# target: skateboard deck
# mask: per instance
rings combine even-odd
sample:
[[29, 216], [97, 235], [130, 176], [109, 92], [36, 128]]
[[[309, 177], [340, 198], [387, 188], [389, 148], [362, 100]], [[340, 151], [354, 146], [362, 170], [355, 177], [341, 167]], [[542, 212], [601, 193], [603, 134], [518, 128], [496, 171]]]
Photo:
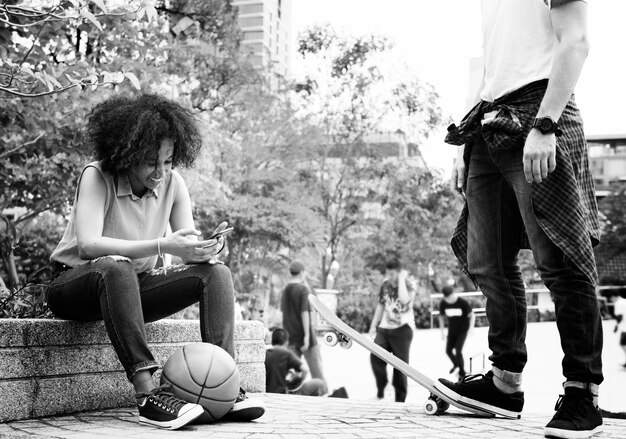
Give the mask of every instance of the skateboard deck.
[[362, 346], [371, 353], [402, 372], [408, 377], [430, 392], [430, 396], [424, 404], [424, 411], [428, 414], [438, 414], [444, 412], [451, 405], [468, 412], [485, 417], [493, 417], [494, 414], [479, 408], [455, 400], [440, 392], [435, 386], [434, 381], [377, 344], [367, 336], [361, 334], [346, 324], [315, 296], [310, 293], [309, 298], [310, 304], [320, 315], [326, 323], [336, 330], [337, 333], [325, 333], [325, 342], [331, 346], [340, 343], [342, 347], [349, 348], [353, 341]]

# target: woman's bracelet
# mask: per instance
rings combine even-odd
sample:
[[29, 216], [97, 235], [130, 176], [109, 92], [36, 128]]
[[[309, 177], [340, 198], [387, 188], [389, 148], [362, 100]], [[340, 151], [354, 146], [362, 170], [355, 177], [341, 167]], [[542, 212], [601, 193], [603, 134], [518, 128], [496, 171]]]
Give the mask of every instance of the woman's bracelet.
[[158, 256], [161, 260], [163, 270], [164, 274], [167, 274], [167, 269], [165, 261], [164, 255], [162, 252], [160, 242], [161, 238], [157, 238], [157, 250]]

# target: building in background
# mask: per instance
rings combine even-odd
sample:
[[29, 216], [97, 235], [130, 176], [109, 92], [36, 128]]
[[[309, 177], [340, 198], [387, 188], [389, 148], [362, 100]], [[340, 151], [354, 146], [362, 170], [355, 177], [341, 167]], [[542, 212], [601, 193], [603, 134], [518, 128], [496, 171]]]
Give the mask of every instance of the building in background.
[[239, 25], [243, 34], [242, 43], [242, 50], [248, 51], [251, 55], [254, 66], [260, 69], [271, 69], [276, 73], [286, 77], [290, 76], [291, 70], [292, 42], [291, 9], [291, 0], [233, 0], [231, 4], [238, 9]]
[[597, 197], [601, 198], [615, 192], [626, 188], [626, 134], [602, 135], [587, 135], [589, 147], [590, 163], [595, 184]]

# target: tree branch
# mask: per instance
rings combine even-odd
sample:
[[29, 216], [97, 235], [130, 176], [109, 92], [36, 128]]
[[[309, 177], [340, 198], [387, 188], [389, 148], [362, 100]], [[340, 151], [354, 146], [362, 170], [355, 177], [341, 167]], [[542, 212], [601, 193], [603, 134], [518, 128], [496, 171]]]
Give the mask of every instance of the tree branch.
[[0, 155], [0, 159], [3, 159], [11, 155], [15, 152], [25, 147], [34, 144], [45, 134], [42, 132], [34, 139], [30, 141], [24, 143], [15, 147], [10, 150], [3, 152]]
[[34, 93], [25, 93], [15, 90], [11, 89], [7, 87], [0, 86], [0, 91], [6, 92], [6, 93], [25, 98], [32, 98], [55, 94], [57, 94], [78, 86], [101, 86], [111, 84], [116, 85], [120, 83], [109, 81], [100, 82], [94, 83], [85, 83], [81, 81], [64, 87], [51, 90], [46, 92]]

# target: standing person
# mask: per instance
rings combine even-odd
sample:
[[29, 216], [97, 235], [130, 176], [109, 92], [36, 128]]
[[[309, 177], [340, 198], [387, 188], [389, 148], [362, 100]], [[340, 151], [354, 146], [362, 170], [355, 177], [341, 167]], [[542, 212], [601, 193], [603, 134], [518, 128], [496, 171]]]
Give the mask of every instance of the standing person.
[[[266, 393], [286, 393], [309, 396], [321, 396], [324, 394], [325, 384], [322, 380], [315, 378], [305, 380], [309, 370], [305, 363], [295, 355], [293, 351], [287, 348], [288, 342], [288, 334], [284, 329], [276, 328], [272, 333], [272, 347], [266, 350], [265, 366], [266, 370]], [[296, 372], [295, 379], [300, 384], [296, 390], [291, 390], [292, 384], [288, 378], [292, 370]]]
[[563, 351], [564, 394], [559, 398], [554, 416], [545, 429], [545, 434], [560, 438], [589, 437], [601, 430], [602, 418], [597, 406], [599, 385], [603, 380], [601, 356], [603, 335], [596, 291], [597, 275], [592, 247], [600, 241], [598, 215], [582, 120], [574, 99], [573, 92], [589, 50], [586, 0], [482, 0], [485, 69], [478, 102], [458, 126], [449, 126], [446, 142], [460, 146], [451, 181], [452, 188], [465, 198], [465, 204], [452, 239], [452, 247], [465, 270], [479, 286], [487, 298], [486, 311], [489, 322], [489, 343], [493, 368], [487, 375], [467, 377], [456, 384], [442, 379], [436, 386], [448, 395], [494, 411], [506, 417], [517, 417], [523, 410], [522, 373], [527, 362], [526, 337], [527, 309], [525, 290], [517, 257], [520, 248], [531, 248], [543, 281], [554, 297], [558, 327]]
[[308, 298], [310, 290], [306, 283], [304, 263], [298, 261], [294, 261], [289, 265], [290, 279], [282, 293], [281, 308], [283, 315], [283, 327], [287, 332], [289, 340], [289, 346], [299, 357], [304, 356], [309, 368], [312, 378], [320, 379], [324, 384], [324, 393], [327, 393], [327, 384], [323, 372], [320, 349], [314, 333], [311, 310]]
[[451, 287], [447, 286], [441, 289], [444, 297], [439, 306], [439, 322], [442, 333], [442, 338], [445, 337], [445, 324], [447, 319], [448, 325], [448, 330], [446, 346], [446, 353], [452, 362], [453, 366], [450, 372], [451, 374], [458, 370], [458, 374], [461, 379], [465, 377], [466, 373], [464, 365], [463, 348], [469, 331], [474, 327], [475, 321], [475, 316], [470, 305], [467, 301], [456, 294]]
[[[176, 429], [188, 424], [204, 412], [198, 404], [188, 404], [174, 397], [167, 386], [155, 386], [152, 375], [159, 367], [146, 341], [145, 323], [164, 318], [195, 303], [200, 302], [200, 324], [202, 340], [219, 346], [234, 356], [234, 292], [230, 270], [214, 258], [224, 245], [223, 240], [201, 240], [195, 227], [189, 194], [183, 178], [172, 168], [192, 166], [201, 146], [201, 138], [194, 119], [190, 112], [174, 102], [152, 94], [135, 97], [113, 97], [97, 105], [90, 115], [87, 125], [87, 136], [97, 160], [84, 168], [78, 181], [73, 208], [63, 238], [51, 256], [54, 273], [47, 292], [49, 308], [59, 318], [83, 321], [103, 320], [110, 339], [129, 380], [135, 389], [140, 422], [161, 428]], [[262, 415], [265, 408], [257, 401], [247, 398], [242, 390], [228, 417], [234, 420], [251, 420]], [[163, 263], [164, 253], [181, 257], [184, 265], [155, 268], [159, 257]], [[173, 233], [165, 236], [169, 224]]]
[[[386, 264], [386, 277], [381, 286], [378, 297], [378, 302], [369, 332], [370, 336], [374, 338], [374, 342], [393, 354], [400, 359], [408, 363], [413, 333], [415, 325], [413, 307], [415, 292], [411, 285], [407, 282], [408, 271], [402, 269], [400, 261], [395, 258]], [[387, 363], [372, 354], [370, 359], [377, 386], [377, 399], [383, 399], [388, 380], [387, 371]], [[405, 402], [407, 394], [407, 377], [400, 371], [394, 368], [392, 382], [395, 392], [395, 402]]]
[[[614, 315], [616, 319], [616, 325], [613, 332], [619, 332], [619, 342], [621, 347], [626, 354], [626, 299], [619, 293], [614, 296]], [[622, 367], [626, 368], [626, 361]]]

